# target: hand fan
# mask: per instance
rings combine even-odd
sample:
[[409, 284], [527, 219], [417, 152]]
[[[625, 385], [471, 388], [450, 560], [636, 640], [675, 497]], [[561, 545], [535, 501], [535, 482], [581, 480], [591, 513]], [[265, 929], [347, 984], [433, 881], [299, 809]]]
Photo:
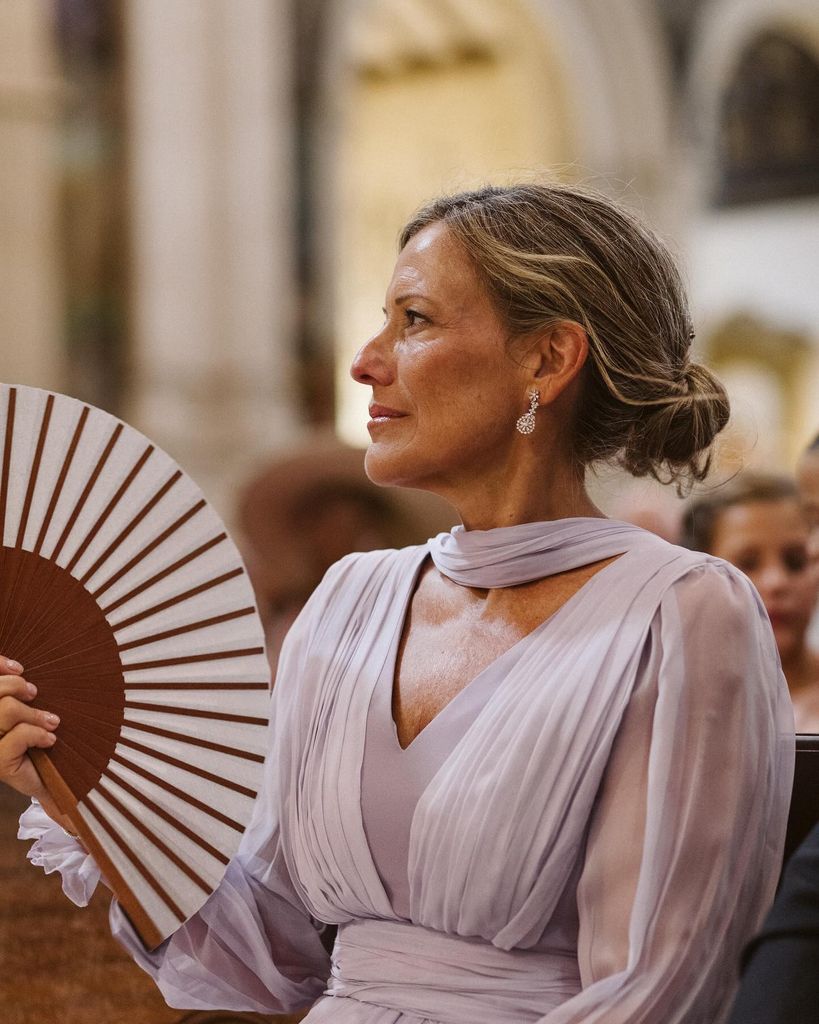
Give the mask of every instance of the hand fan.
[[153, 948], [199, 908], [219, 882], [249, 819], [266, 749], [269, 672], [252, 590], [240, 557], [217, 515], [185, 473], [140, 433], [106, 413], [68, 397], [26, 387], [0, 386], [0, 653], [19, 661], [39, 692], [33, 704], [61, 716], [54, 748], [31, 753], [37, 770], [61, 811], [68, 813], [146, 945]]

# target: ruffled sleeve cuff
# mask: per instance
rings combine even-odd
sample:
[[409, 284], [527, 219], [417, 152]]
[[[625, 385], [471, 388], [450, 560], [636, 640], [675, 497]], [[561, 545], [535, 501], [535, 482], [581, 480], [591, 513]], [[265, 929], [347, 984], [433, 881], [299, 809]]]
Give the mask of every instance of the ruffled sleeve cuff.
[[61, 874], [63, 892], [74, 904], [86, 907], [100, 880], [100, 871], [93, 858], [78, 841], [70, 836], [47, 815], [38, 801], [32, 800], [31, 804], [22, 814], [19, 821], [18, 838], [24, 840], [36, 840], [26, 855], [33, 865], [41, 867], [47, 875], [56, 870]]

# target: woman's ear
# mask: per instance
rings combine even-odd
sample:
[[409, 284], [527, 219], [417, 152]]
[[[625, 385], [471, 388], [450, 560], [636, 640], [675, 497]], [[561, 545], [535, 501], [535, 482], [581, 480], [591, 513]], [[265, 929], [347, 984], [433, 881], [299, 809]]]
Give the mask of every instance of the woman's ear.
[[589, 348], [587, 334], [582, 326], [572, 321], [560, 321], [539, 334], [528, 354], [527, 364], [532, 372], [532, 386], [540, 392], [542, 405], [555, 400], [577, 377], [587, 360]]

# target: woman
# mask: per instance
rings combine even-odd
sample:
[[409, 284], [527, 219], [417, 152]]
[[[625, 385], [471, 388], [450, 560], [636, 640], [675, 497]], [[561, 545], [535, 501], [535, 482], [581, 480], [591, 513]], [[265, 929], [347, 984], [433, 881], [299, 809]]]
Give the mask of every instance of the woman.
[[[355, 357], [352, 375], [372, 391], [368, 472], [374, 482], [430, 489], [456, 505], [465, 526], [419, 547], [349, 556], [331, 568], [287, 637], [279, 664], [267, 782], [239, 854], [206, 908], [154, 953], [144, 952], [119, 909], [113, 909], [114, 930], [175, 1005], [276, 1010], [318, 1000], [307, 1019], [337, 1024], [713, 1022], [725, 1012], [740, 947], [758, 925], [776, 884], [790, 783], [793, 724], [765, 612], [748, 581], [728, 566], [602, 516], [585, 491], [585, 468], [598, 460], [618, 460], [635, 474], [703, 477], [710, 441], [728, 418], [725, 394], [707, 370], [689, 361], [690, 325], [678, 274], [661, 243], [609, 201], [577, 189], [534, 185], [482, 190], [432, 203], [406, 227], [381, 326]], [[74, 845], [35, 806], [25, 825], [57, 866]], [[7, 719], [0, 747], [23, 754], [46, 730], [15, 737]], [[339, 926], [331, 963], [321, 942], [323, 923]], [[12, 675], [16, 716], [25, 719], [22, 684]]]
[[689, 505], [684, 518], [684, 542], [687, 546], [725, 559], [747, 574], [759, 592], [771, 622], [782, 665], [794, 707], [796, 731], [810, 733], [819, 732], [819, 655], [808, 647], [807, 634], [819, 591], [819, 573], [809, 557], [810, 533], [808, 518], [795, 483], [786, 477], [748, 473]]

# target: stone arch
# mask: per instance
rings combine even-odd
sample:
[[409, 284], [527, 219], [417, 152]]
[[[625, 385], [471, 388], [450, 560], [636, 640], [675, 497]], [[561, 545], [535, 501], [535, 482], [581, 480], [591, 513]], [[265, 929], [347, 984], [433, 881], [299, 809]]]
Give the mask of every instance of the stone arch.
[[693, 43], [687, 91], [700, 150], [700, 174], [703, 197], [716, 194], [719, 175], [719, 143], [723, 98], [744, 56], [757, 40], [772, 36], [797, 41], [804, 52], [815, 62], [819, 62], [819, 12], [813, 0], [717, 0], [703, 8]]
[[819, 62], [799, 39], [780, 32], [766, 31], [752, 39], [740, 57], [721, 103], [717, 161], [716, 200], [723, 205], [819, 194]]
[[714, 368], [725, 384], [732, 402], [731, 422], [720, 442], [720, 465], [723, 470], [738, 470], [750, 464], [761, 468], [779, 470], [792, 465], [798, 455], [812, 407], [810, 391], [804, 384], [811, 379], [811, 371], [815, 356], [810, 339], [799, 332], [783, 328], [755, 315], [738, 311], [717, 323], [706, 338], [705, 346], [709, 365]]

